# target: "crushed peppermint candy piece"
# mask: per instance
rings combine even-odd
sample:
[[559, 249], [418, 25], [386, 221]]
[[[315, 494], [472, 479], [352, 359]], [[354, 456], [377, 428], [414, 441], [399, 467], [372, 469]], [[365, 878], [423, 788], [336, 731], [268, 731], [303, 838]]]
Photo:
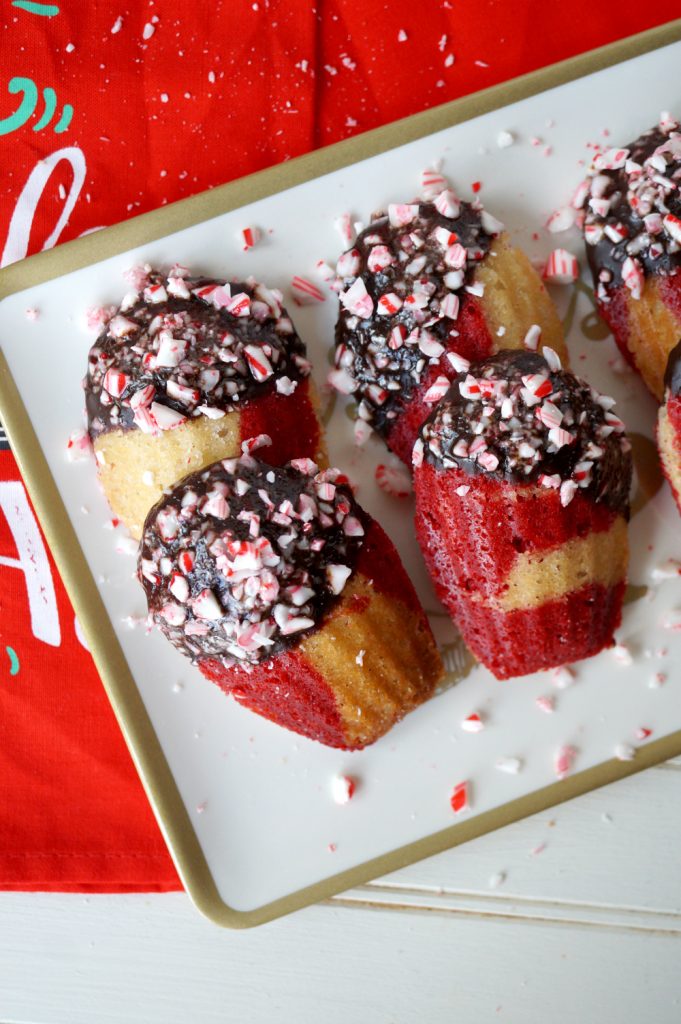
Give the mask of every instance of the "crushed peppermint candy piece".
[[262, 238], [262, 233], [258, 227], [254, 226], [250, 226], [242, 229], [239, 233], [239, 237], [244, 251], [247, 251], [254, 247]]
[[567, 664], [556, 668], [552, 672], [552, 683], [559, 689], [566, 689], [573, 685], [576, 679], [576, 670], [571, 666]]
[[579, 278], [579, 264], [576, 256], [567, 250], [559, 248], [552, 251], [547, 260], [543, 272], [543, 278], [550, 283], [557, 284], [572, 284]]
[[428, 404], [436, 404], [442, 399], [449, 389], [450, 385], [449, 379], [443, 375], [439, 375], [423, 396], [423, 401]]
[[395, 461], [391, 464], [379, 464], [376, 469], [375, 474], [376, 481], [380, 489], [390, 496], [400, 498], [408, 497], [413, 492], [412, 480], [407, 468], [400, 462]]
[[448, 187], [448, 183], [445, 177], [441, 174], [439, 170], [431, 169], [426, 169], [421, 173], [420, 180], [420, 190], [423, 197], [428, 200], [432, 200]]
[[559, 779], [565, 778], [571, 771], [575, 760], [577, 756], [577, 751], [575, 747], [570, 745], [564, 745], [557, 750], [554, 757], [554, 772]]
[[86, 310], [86, 325], [89, 330], [101, 331], [116, 313], [116, 306], [106, 306], [104, 307], [91, 307]]
[[320, 258], [315, 265], [315, 269], [324, 282], [329, 283], [333, 282], [336, 276], [334, 268], [326, 261]]
[[391, 227], [402, 227], [411, 224], [419, 214], [419, 204], [390, 204], [388, 207], [388, 216]]
[[653, 581], [660, 582], [664, 580], [678, 578], [681, 574], [681, 562], [676, 559], [671, 558], [654, 566], [651, 570], [650, 574]]
[[133, 538], [129, 536], [119, 536], [116, 541], [115, 547], [115, 551], [120, 554], [135, 556], [138, 554], [138, 542]]
[[325, 301], [325, 297], [319, 288], [307, 279], [296, 275], [291, 279], [291, 289], [294, 301], [298, 305], [303, 306]]
[[482, 731], [485, 727], [484, 722], [479, 713], [474, 712], [461, 721], [460, 725], [462, 730], [469, 733], [477, 733]]
[[541, 339], [541, 329], [538, 325], [534, 324], [527, 331], [523, 341], [524, 347], [531, 351], [537, 351], [540, 339]]
[[633, 761], [636, 755], [636, 749], [627, 743], [620, 743], [615, 746], [614, 753], [617, 760], [624, 761]]
[[352, 218], [350, 213], [346, 212], [334, 220], [334, 226], [340, 236], [342, 241], [345, 246], [351, 246], [354, 240], [355, 234]]
[[553, 212], [547, 221], [545, 227], [551, 233], [561, 233], [566, 231], [573, 227], [577, 220], [577, 212], [573, 206], [568, 206], [559, 208]]
[[611, 649], [611, 653], [615, 661], [622, 666], [628, 666], [632, 665], [634, 660], [630, 647], [624, 643], [616, 643]]
[[374, 308], [374, 304], [373, 300], [367, 291], [366, 287], [362, 278], [358, 277], [347, 291], [341, 294], [341, 302], [348, 312], [363, 319], [368, 319], [371, 315]]
[[70, 433], [66, 448], [66, 455], [69, 462], [83, 461], [92, 457], [93, 453], [90, 438], [86, 430], [79, 429]]
[[631, 291], [633, 299], [640, 299], [644, 284], [644, 274], [640, 262], [636, 259], [631, 257], [627, 257], [622, 264], [622, 278], [625, 285]]
[[326, 568], [326, 577], [329, 588], [334, 595], [340, 594], [343, 590], [348, 579], [352, 573], [351, 566], [330, 564]]
[[329, 371], [327, 378], [328, 384], [337, 391], [342, 394], [350, 394], [357, 390], [358, 383], [345, 368], [334, 370]]
[[450, 189], [444, 189], [435, 199], [434, 204], [437, 211], [444, 217], [455, 220], [459, 217], [461, 210], [461, 203], [455, 193]]
[[549, 714], [555, 712], [555, 699], [551, 696], [542, 695], [535, 698], [535, 703], [538, 708], [545, 713]]
[[495, 766], [498, 770], [508, 774], [517, 774], [522, 770], [523, 764], [522, 759], [515, 757], [500, 757], [496, 759]]
[[649, 738], [653, 734], [653, 730], [647, 727], [637, 727], [634, 732], [635, 739], [639, 741], [644, 741]]
[[515, 135], [510, 131], [506, 130], [502, 130], [497, 134], [496, 143], [499, 149], [507, 148], [513, 145], [515, 141]]
[[332, 795], [335, 802], [339, 805], [346, 805], [352, 798], [356, 789], [356, 782], [353, 777], [345, 775], [336, 775], [332, 780], [331, 785]]
[[450, 806], [456, 815], [470, 808], [469, 797], [469, 783], [465, 781], [456, 784], [450, 798]]

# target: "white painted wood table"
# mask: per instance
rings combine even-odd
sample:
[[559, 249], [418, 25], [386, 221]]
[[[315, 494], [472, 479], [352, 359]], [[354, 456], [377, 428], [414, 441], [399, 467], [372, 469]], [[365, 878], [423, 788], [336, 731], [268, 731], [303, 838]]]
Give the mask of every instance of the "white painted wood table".
[[252, 931], [226, 932], [199, 916], [184, 894], [115, 896], [0, 893], [0, 1021], [4, 1024], [202, 1024], [206, 1022], [301, 1022], [394, 1024], [504, 1021], [510, 1024], [629, 1024], [635, 1022], [678, 1024], [681, 1018], [681, 758], [585, 796], [316, 906]]

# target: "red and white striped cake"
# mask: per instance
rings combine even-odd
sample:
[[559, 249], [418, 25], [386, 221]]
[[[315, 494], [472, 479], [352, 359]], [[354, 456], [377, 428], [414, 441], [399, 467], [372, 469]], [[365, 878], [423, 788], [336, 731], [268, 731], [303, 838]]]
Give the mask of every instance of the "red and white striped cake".
[[627, 528], [632, 461], [624, 426], [612, 411], [613, 401], [563, 369], [552, 349], [542, 355], [507, 350], [462, 370], [445, 397], [422, 428], [414, 450], [417, 537], [438, 594], [474, 654], [499, 678], [522, 675], [592, 655], [610, 643], [620, 620], [627, 565]]
[[144, 527], [138, 569], [154, 622], [170, 641], [209, 678], [247, 707], [282, 726], [331, 746], [355, 750], [374, 742], [409, 711], [431, 696], [443, 670], [428, 622], [393, 545], [378, 524], [359, 507], [339, 470], [319, 470], [310, 459], [299, 459], [276, 469], [246, 454], [238, 459], [224, 460], [184, 479], [151, 510]]

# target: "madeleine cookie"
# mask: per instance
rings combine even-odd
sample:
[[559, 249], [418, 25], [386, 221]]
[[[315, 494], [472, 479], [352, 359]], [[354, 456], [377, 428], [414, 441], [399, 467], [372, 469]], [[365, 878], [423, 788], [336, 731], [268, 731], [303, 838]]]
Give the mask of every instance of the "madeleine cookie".
[[462, 202], [449, 188], [432, 201], [390, 206], [386, 215], [372, 221], [338, 262], [336, 287], [340, 297], [340, 310], [336, 328], [335, 370], [329, 376], [333, 387], [358, 397], [358, 415], [383, 437], [390, 449], [409, 465], [418, 430], [457, 373], [457, 355], [477, 361], [501, 348], [551, 346], [566, 361], [561, 324], [543, 283], [525, 255], [512, 245], [501, 224], [477, 203]]
[[439, 596], [474, 654], [499, 678], [522, 675], [593, 655], [610, 643], [620, 620], [628, 560], [627, 535], [632, 459], [623, 424], [612, 411], [613, 401], [563, 369], [551, 350], [544, 356], [523, 352], [504, 351], [461, 372], [449, 392], [423, 427], [415, 448], [416, 534]]
[[282, 726], [330, 746], [356, 750], [374, 742], [409, 711], [431, 696], [444, 671], [427, 620], [393, 545], [375, 521], [359, 507], [338, 469], [321, 471], [308, 459], [295, 460], [285, 467], [273, 468], [246, 454], [239, 459], [224, 460], [186, 478], [149, 512], [140, 548], [139, 573], [153, 620], [175, 647], [196, 664], [205, 676], [247, 707]]
[[223, 457], [239, 455], [244, 439], [267, 433], [273, 441], [264, 458], [280, 464], [299, 454], [325, 462], [323, 443], [304, 345], [281, 303], [280, 294], [254, 282], [230, 284], [210, 279], [189, 277], [185, 268], [175, 268], [167, 276], [150, 270], [139, 292], [130, 293], [90, 349], [85, 387], [88, 427], [98, 464], [101, 483], [114, 512], [138, 538], [147, 512], [169, 486], [187, 474]]

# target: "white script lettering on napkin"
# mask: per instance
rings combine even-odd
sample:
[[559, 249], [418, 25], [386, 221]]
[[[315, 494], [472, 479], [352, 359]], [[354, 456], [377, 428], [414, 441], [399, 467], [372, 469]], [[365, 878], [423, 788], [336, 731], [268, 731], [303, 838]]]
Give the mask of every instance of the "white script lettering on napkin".
[[0, 565], [20, 570], [24, 573], [33, 635], [39, 640], [56, 647], [61, 645], [61, 633], [55, 591], [48, 556], [38, 526], [28, 501], [24, 486], [18, 481], [0, 481], [0, 509], [3, 513], [12, 535], [18, 557], [0, 555]]

